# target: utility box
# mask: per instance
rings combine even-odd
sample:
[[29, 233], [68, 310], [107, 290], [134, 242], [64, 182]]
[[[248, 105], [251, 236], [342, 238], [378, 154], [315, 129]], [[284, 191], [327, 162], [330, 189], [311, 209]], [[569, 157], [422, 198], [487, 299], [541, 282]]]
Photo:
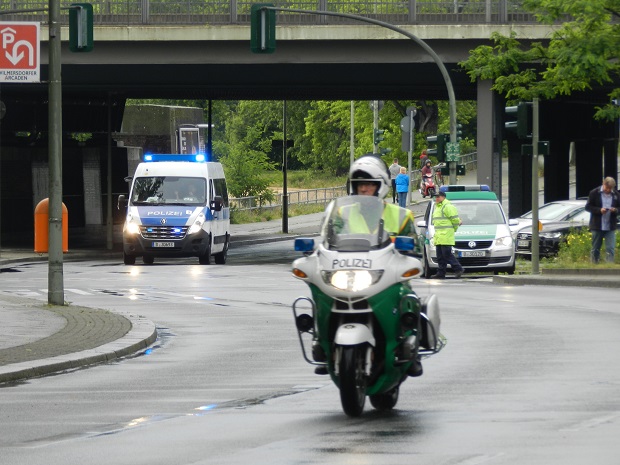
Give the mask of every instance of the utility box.
[[[49, 198], [45, 198], [39, 202], [35, 208], [34, 217], [34, 253], [47, 253], [49, 250]], [[62, 249], [64, 253], [68, 252], [68, 211], [66, 205], [62, 202]]]

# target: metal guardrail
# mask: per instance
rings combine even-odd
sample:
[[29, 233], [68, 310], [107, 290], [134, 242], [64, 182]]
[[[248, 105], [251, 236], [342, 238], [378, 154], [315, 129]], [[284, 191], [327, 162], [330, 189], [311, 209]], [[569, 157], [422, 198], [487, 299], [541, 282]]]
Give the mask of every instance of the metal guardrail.
[[[523, 0], [452, 0], [448, 1], [428, 0], [328, 0], [300, 1], [282, 0], [272, 2], [276, 7], [347, 13], [368, 17], [396, 24], [505, 24], [509, 23], [530, 24], [536, 23], [535, 15], [522, 9]], [[230, 24], [249, 25], [251, 4], [265, 1], [217, 0], [90, 0], [93, 10], [95, 26], [144, 25], [225, 25]], [[0, 12], [12, 12], [1, 16], [2, 21], [39, 21], [45, 23], [48, 19], [47, 13], [12, 13], [13, 10], [40, 9], [48, 10], [48, 0], [1, 0]], [[278, 12], [278, 25], [346, 24], [360, 24], [353, 19], [331, 16]], [[77, 0], [60, 0], [61, 8], [67, 8]], [[68, 10], [62, 10], [61, 21], [65, 26], [68, 22]]]
[[[348, 195], [346, 186], [311, 189], [305, 190], [296, 190], [288, 192], [288, 205], [319, 204], [327, 204], [332, 200], [336, 198]], [[282, 193], [276, 193], [273, 201], [267, 201], [263, 197], [257, 196], [234, 198], [229, 199], [230, 206], [237, 211], [267, 209], [278, 208], [282, 207]], [[477, 169], [477, 152], [473, 152], [468, 154], [463, 154], [458, 164], [462, 164], [466, 166], [466, 171]], [[421, 173], [419, 169], [414, 169], [411, 178], [412, 189], [417, 190], [420, 183]]]
[[[313, 189], [288, 191], [288, 205], [327, 204], [333, 199], [347, 195], [346, 185], [338, 187], [322, 188]], [[270, 209], [282, 207], [283, 201], [283, 193], [275, 193], [273, 200], [269, 201], [260, 196], [245, 197], [237, 198], [229, 198], [229, 203], [232, 209], [239, 211], [247, 210]]]

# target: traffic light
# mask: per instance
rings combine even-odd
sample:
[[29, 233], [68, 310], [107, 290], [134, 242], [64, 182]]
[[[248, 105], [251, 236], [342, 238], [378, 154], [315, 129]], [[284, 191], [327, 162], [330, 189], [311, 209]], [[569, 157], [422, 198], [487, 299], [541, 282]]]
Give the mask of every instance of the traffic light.
[[87, 3], [70, 4], [69, 15], [69, 49], [73, 52], [90, 52], [93, 48], [93, 8], [91, 4]]
[[274, 53], [276, 44], [276, 11], [264, 8], [267, 7], [275, 7], [271, 4], [258, 3], [251, 6], [251, 51], [254, 53]]
[[532, 102], [521, 102], [516, 106], [505, 107], [506, 116], [507, 115], [517, 119], [514, 121], [509, 121], [505, 122], [505, 129], [512, 131], [516, 131], [517, 137], [520, 139], [526, 139], [532, 136]]
[[375, 145], [377, 145], [382, 141], [384, 140], [384, 134], [385, 130], [378, 129], [374, 129], [374, 135], [373, 140]]
[[[438, 134], [435, 136], [429, 136], [426, 138], [430, 148], [427, 149], [427, 156], [435, 156], [439, 162], [444, 162], [446, 157], [446, 143], [449, 137], [449, 134]], [[435, 148], [430, 147], [430, 144], [436, 144]]]
[[462, 140], [462, 125], [463, 124], [457, 123], [456, 128], [456, 141], [458, 141]]

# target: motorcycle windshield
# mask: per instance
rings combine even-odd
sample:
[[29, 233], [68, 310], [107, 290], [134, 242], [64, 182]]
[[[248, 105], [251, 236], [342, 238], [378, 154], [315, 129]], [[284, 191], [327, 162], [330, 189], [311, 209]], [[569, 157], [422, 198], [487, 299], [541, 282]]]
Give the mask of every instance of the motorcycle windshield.
[[350, 196], [337, 199], [331, 204], [322, 227], [322, 234], [324, 245], [327, 249], [350, 252], [360, 252], [374, 250], [388, 246], [391, 242], [388, 234], [384, 229], [383, 213], [384, 205], [382, 201], [376, 197], [370, 196]]

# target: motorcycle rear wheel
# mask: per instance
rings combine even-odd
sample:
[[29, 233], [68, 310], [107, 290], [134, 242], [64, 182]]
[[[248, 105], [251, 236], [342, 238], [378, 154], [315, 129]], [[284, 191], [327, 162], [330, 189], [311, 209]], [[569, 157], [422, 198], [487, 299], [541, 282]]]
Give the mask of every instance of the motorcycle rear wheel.
[[379, 394], [369, 396], [370, 402], [373, 407], [378, 410], [390, 410], [394, 408], [397, 403], [399, 394], [399, 386], [398, 386], [387, 392]]
[[340, 365], [340, 379], [339, 383], [341, 403], [344, 412], [349, 416], [356, 417], [362, 414], [364, 407], [366, 394], [367, 380], [364, 369], [366, 354], [366, 345], [351, 346], [343, 347]]

